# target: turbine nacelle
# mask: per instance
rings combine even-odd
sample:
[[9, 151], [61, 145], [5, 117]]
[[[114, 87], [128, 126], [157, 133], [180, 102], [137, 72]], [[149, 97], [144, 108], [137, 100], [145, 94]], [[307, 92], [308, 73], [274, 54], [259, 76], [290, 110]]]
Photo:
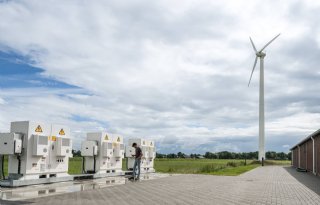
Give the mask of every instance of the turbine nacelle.
[[257, 51], [256, 56], [262, 58], [266, 56], [266, 53], [262, 52], [258, 52]]

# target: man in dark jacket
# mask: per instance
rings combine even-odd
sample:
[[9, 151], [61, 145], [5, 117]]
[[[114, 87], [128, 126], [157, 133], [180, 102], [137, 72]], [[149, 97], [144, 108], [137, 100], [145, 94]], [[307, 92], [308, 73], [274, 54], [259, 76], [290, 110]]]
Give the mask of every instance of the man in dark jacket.
[[142, 152], [141, 148], [136, 144], [138, 143], [133, 143], [132, 146], [133, 147], [135, 148], [135, 155], [132, 156], [135, 156], [135, 160], [133, 168], [133, 177], [135, 180], [139, 180], [140, 174], [140, 166], [142, 155], [143, 155]]

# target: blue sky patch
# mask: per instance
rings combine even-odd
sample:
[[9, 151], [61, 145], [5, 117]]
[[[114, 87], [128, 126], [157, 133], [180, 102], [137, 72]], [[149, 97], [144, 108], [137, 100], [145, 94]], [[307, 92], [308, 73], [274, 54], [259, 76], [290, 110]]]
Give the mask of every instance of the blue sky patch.
[[77, 88], [74, 86], [52, 79], [42, 76], [43, 69], [34, 67], [28, 63], [32, 63], [26, 57], [13, 53], [6, 53], [0, 51], [0, 88], [22, 88], [35, 87], [58, 88]]

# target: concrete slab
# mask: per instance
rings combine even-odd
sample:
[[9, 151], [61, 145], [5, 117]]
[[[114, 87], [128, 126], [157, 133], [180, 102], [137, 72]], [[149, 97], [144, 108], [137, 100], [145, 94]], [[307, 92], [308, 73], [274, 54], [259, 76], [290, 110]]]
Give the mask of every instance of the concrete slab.
[[[1, 200], [10, 201], [21, 201], [29, 199], [37, 198], [56, 195], [75, 192], [104, 188], [124, 184], [132, 182], [127, 179], [129, 178], [119, 176], [113, 177], [108, 176], [107, 178], [91, 179], [83, 180], [79, 180], [49, 184], [45, 184], [29, 186], [14, 188], [2, 188], [0, 194], [0, 203], [5, 203]], [[167, 174], [144, 174], [140, 176], [140, 181], [151, 180], [170, 176]]]
[[[114, 205], [133, 204], [182, 204], [186, 205], [203, 204], [241, 204], [245, 205], [250, 204], [287, 204], [291, 205], [298, 204], [320, 204], [320, 198], [319, 194], [312, 190], [308, 183], [311, 183], [310, 176], [314, 180], [314, 176], [304, 173], [297, 173], [291, 168], [276, 166], [267, 166], [257, 168], [242, 175], [235, 177], [203, 175], [181, 175], [150, 180], [133, 183], [126, 183], [121, 185], [98, 189], [59, 195], [27, 200], [16, 202], [0, 201], [0, 204], [27, 204], [29, 203], [36, 204], [83, 205], [110, 204]], [[293, 177], [292, 172], [298, 175]]]
[[31, 185], [40, 184], [55, 183], [60, 182], [71, 181], [75, 178], [72, 176], [64, 176], [66, 177], [61, 177], [55, 178], [57, 177], [47, 178], [36, 179], [20, 180], [11, 180], [13, 179], [1, 180], [0, 182], [0, 186], [3, 187], [18, 187]]

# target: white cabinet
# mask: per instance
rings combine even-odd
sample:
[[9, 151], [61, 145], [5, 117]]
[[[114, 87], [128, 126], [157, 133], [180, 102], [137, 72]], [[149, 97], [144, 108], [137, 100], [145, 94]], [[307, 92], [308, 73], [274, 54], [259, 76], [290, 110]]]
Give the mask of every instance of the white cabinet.
[[95, 141], [84, 141], [82, 144], [81, 151], [81, 155], [84, 156], [94, 156], [98, 155], [98, 149], [97, 142]]
[[44, 157], [48, 155], [49, 151], [49, 138], [48, 136], [38, 135], [33, 135], [33, 147], [32, 147], [34, 157], [35, 156], [42, 156]]

